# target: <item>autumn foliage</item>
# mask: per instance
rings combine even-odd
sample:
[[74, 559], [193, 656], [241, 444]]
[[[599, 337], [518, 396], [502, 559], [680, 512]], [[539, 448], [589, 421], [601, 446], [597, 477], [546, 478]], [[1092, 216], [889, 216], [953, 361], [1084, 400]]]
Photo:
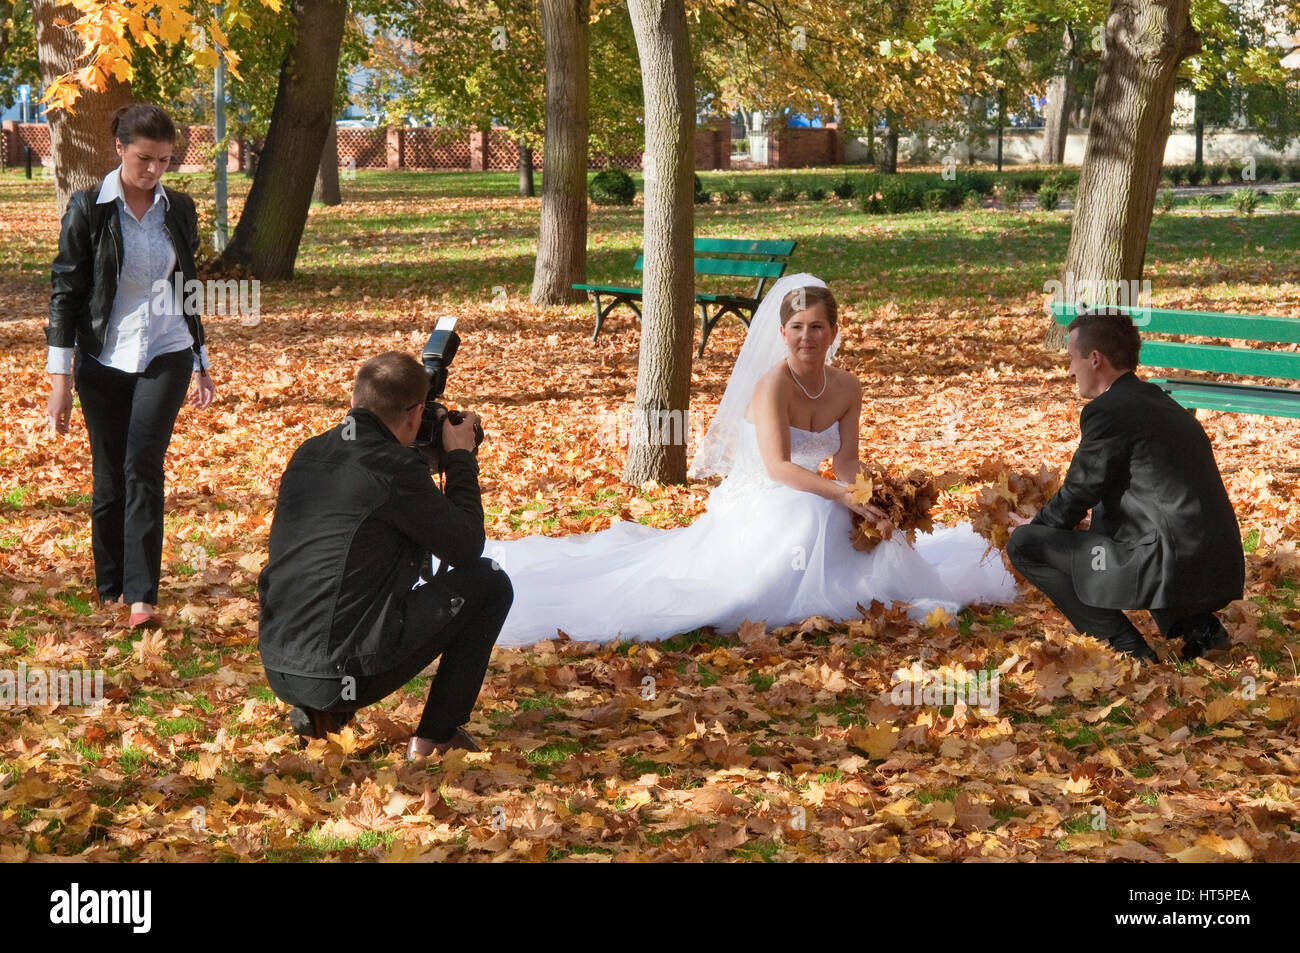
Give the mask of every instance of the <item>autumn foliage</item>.
[[[480, 411], [488, 434], [480, 457], [490, 539], [595, 531], [623, 519], [679, 527], [702, 514], [710, 485], [629, 487], [619, 480], [625, 447], [602, 436], [601, 423], [630, 402], [636, 366], [636, 321], [623, 317], [591, 344], [589, 307], [537, 309], [523, 301], [532, 261], [506, 243], [532, 241], [538, 203], [501, 196], [439, 196], [355, 183], [344, 207], [312, 210], [298, 280], [263, 287], [261, 323], [217, 316], [206, 321], [218, 397], [210, 411], [183, 410], [169, 454], [161, 631], [131, 634], [123, 614], [94, 606], [89, 531], [90, 456], [79, 411], [66, 438], [45, 432], [44, 314], [57, 227], [48, 188], [0, 177], [1, 291], [12, 310], [0, 325], [0, 405], [7, 431], [0, 457], [0, 668], [103, 669], [106, 699], [100, 707], [13, 705], [0, 716], [0, 860], [732, 860], [1300, 860], [1300, 642], [1299, 421], [1203, 413], [1245, 539], [1248, 592], [1223, 614], [1234, 645], [1221, 657], [1184, 664], [1141, 612], [1133, 615], [1163, 661], [1142, 666], [1073, 631], [1039, 595], [916, 622], [899, 606], [866, 605], [860, 617], [772, 629], [756, 619], [733, 633], [699, 630], [658, 644], [550, 642], [496, 653], [469, 728], [488, 749], [407, 765], [402, 752], [428, 691], [426, 674], [331, 738], [300, 748], [259, 666], [255, 580], [264, 560], [277, 482], [294, 447], [342, 418], [355, 368], [380, 350], [418, 351], [438, 314], [459, 314], [464, 339], [449, 382], [448, 402]], [[862, 452], [878, 464], [879, 498], [904, 533], [921, 513], [928, 475], [940, 489], [928, 511], [936, 522], [968, 519], [995, 536], [1011, 511], [1030, 516], [1077, 445], [1080, 402], [1059, 358], [1039, 347], [1044, 318], [1037, 294], [913, 295], [936, 279], [853, 259], [864, 246], [881, 262], [903, 262], [904, 222], [846, 217], [819, 263], [842, 303], [839, 363], [863, 379]], [[1274, 258], [1266, 273], [1224, 258], [1188, 264], [1157, 242], [1152, 267], [1180, 276], [1211, 267], [1213, 294], [1179, 286], [1179, 305], [1300, 316], [1296, 259]], [[966, 705], [894, 705], [892, 691], [916, 664], [931, 682], [998, 674], [997, 711]], [[983, 282], [982, 261], [1002, 268], [1012, 237], [1052, 222], [1028, 212], [1003, 232], [979, 216], [963, 222], [964, 283]], [[718, 401], [744, 331], [736, 321], [720, 325], [693, 371], [692, 408], [706, 419]], [[701, 216], [711, 234], [799, 232], [807, 246], [819, 241], [811, 210], [754, 212]], [[633, 246], [641, 210], [593, 210], [593, 252]]]

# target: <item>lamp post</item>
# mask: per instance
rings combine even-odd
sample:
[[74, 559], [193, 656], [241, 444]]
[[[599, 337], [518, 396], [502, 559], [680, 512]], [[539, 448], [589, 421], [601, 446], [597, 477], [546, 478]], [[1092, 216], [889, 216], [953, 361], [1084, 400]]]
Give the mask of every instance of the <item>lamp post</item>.
[[[223, 253], [228, 243], [227, 196], [227, 178], [228, 148], [219, 148], [215, 160], [215, 180], [214, 185], [215, 207], [215, 224], [213, 242], [217, 255]], [[225, 137], [225, 75], [226, 69], [223, 51], [217, 50], [217, 64], [214, 77], [214, 138], [217, 145], [221, 145]], [[217, 3], [214, 17], [220, 22], [223, 6]]]

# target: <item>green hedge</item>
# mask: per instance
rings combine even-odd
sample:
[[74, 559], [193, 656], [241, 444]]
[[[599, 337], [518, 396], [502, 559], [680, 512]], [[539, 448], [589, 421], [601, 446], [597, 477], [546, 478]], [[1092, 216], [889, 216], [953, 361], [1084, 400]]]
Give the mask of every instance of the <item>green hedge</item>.
[[631, 205], [636, 193], [635, 182], [627, 172], [617, 169], [606, 169], [595, 175], [588, 184], [588, 194], [595, 203], [601, 205]]

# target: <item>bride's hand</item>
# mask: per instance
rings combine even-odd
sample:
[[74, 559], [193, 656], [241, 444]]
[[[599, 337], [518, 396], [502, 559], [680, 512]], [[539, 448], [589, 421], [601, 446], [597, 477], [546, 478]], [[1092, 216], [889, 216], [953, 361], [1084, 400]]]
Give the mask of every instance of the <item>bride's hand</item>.
[[853, 501], [851, 491], [846, 487], [843, 492], [842, 501], [846, 507], [855, 513], [873, 521], [887, 521], [888, 517], [883, 511], [871, 504], [860, 504]]

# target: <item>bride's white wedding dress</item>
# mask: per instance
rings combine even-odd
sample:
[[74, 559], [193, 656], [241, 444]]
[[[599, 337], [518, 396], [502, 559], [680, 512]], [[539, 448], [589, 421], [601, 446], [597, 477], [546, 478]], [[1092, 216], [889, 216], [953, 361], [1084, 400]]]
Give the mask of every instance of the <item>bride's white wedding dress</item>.
[[[771, 479], [760, 456], [754, 424], [744, 418], [758, 380], [787, 354], [780, 326], [781, 301], [796, 290], [826, 285], [813, 275], [799, 274], [779, 278], [756, 310], [721, 402], [692, 462], [692, 476], [726, 475], [709, 496], [706, 513], [689, 526], [665, 531], [625, 521], [600, 532], [560, 538], [540, 537], [488, 542], [484, 554], [498, 561], [514, 585], [514, 602], [496, 645], [520, 646], [555, 637], [559, 629], [575, 640], [660, 639], [706, 626], [732, 632], [746, 619], [779, 626], [820, 614], [838, 620], [856, 617], [858, 604], [906, 602], [918, 619], [940, 607], [952, 613], [971, 603], [1010, 603], [1017, 589], [997, 554], [965, 524], [918, 536], [913, 548], [900, 535], [863, 554], [851, 546], [851, 514], [847, 506]], [[790, 428], [790, 460], [811, 472], [840, 448], [838, 423], [819, 433]], [[838, 336], [826, 353], [828, 364], [838, 344]]]
[[[514, 585], [514, 602], [496, 645], [525, 646], [563, 632], [575, 640], [660, 639], [707, 625], [731, 632], [747, 619], [779, 626], [822, 614], [836, 620], [858, 617], [857, 604], [907, 602], [917, 618], [940, 606], [951, 614], [971, 603], [1010, 603], [1017, 591], [999, 556], [967, 524], [938, 528], [931, 534], [919, 534], [914, 548], [897, 536], [865, 554], [851, 547], [851, 513], [844, 505], [782, 484], [770, 478], [759, 454], [754, 424], [743, 421], [730, 474], [709, 496], [706, 513], [689, 526], [665, 531], [626, 521], [599, 532], [561, 538], [531, 537], [510, 541], [489, 541], [484, 554], [498, 561]], [[791, 427], [790, 460], [811, 471], [840, 448], [837, 423], [819, 434]]]

